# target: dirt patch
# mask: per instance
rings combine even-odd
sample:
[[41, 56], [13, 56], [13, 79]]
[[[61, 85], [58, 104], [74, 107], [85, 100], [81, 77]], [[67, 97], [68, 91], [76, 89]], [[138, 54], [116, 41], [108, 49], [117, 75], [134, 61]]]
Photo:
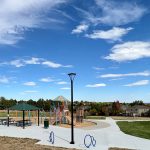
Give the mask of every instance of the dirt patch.
[[20, 149], [25, 150], [75, 150], [77, 149], [73, 149], [69, 148], [70, 149], [65, 148], [57, 147], [48, 146], [36, 144], [34, 144], [38, 142], [38, 140], [26, 138], [20, 138], [4, 137], [0, 137], [0, 150], [22, 150]]
[[[93, 122], [89, 121], [85, 121], [82, 123], [75, 123], [77, 124], [73, 127], [78, 128], [91, 127], [98, 125], [97, 124]], [[70, 128], [72, 126], [68, 124], [60, 124], [59, 126], [61, 127]]]
[[121, 148], [112, 147], [112, 148], [107, 149], [109, 150], [133, 150], [133, 149]]

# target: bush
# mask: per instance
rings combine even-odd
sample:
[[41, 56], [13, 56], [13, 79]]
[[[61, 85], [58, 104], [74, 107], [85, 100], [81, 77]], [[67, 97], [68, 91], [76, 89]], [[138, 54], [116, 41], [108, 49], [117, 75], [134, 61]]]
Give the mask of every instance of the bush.
[[94, 108], [90, 110], [90, 115], [94, 115], [94, 117], [97, 113], [96, 109]]

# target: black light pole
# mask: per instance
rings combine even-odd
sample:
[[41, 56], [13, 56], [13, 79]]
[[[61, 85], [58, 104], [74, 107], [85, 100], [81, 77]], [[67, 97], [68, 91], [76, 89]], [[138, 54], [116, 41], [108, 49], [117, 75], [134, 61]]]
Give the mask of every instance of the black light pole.
[[76, 75], [76, 73], [70, 73], [67, 75], [69, 75], [71, 82], [71, 140], [70, 144], [74, 144], [75, 143], [74, 140], [74, 131], [73, 118], [73, 81]]
[[9, 128], [9, 107], [8, 109], [8, 113], [7, 117], [8, 115], [7, 121], [7, 125]]
[[23, 130], [25, 127], [25, 110], [23, 110]]
[[39, 108], [38, 110], [38, 127], [39, 125]]

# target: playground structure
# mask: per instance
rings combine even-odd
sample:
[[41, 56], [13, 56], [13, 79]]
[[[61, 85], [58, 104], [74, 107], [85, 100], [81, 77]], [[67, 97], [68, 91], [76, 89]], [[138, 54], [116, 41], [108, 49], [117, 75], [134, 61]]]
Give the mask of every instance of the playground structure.
[[[55, 103], [56, 104], [52, 103], [50, 106], [50, 124], [52, 125], [65, 124], [69, 124], [70, 126], [71, 122], [71, 114], [68, 108], [68, 104], [70, 103], [67, 99], [62, 96], [59, 96], [53, 100]], [[76, 113], [74, 113], [74, 120], [73, 124], [76, 125], [78, 123], [83, 123], [84, 110], [83, 107], [80, 107], [76, 109]]]
[[82, 123], [83, 123], [84, 115], [84, 108], [85, 107], [81, 106], [77, 108], [76, 111], [76, 121]]
[[[71, 112], [70, 112], [68, 107], [70, 103], [71, 102], [62, 96], [59, 96], [52, 101], [50, 101], [50, 108], [49, 112], [45, 112], [44, 109], [39, 108], [39, 112], [30, 108], [31, 106], [27, 108], [26, 106], [25, 109], [20, 107], [20, 104], [18, 104], [12, 109], [10, 109], [10, 113], [8, 114], [8, 109], [0, 110], [0, 119], [4, 120], [5, 118], [5, 124], [7, 124], [8, 117], [9, 115], [9, 119], [12, 120], [13, 123], [24, 120], [23, 119], [23, 111], [21, 110], [27, 110], [25, 111], [24, 112], [24, 118], [25, 122], [27, 120], [31, 122], [30, 124], [43, 124], [45, 119], [48, 119], [50, 125], [62, 125], [66, 124], [67, 125], [71, 125]], [[80, 106], [76, 108], [76, 111], [74, 111], [74, 123], [73, 121], [74, 126], [78, 125], [81, 123], [83, 123], [84, 109], [82, 106]], [[23, 106], [24, 106], [28, 105], [24, 103]], [[11, 126], [11, 121], [10, 124]], [[34, 107], [33, 105], [32, 107]]]

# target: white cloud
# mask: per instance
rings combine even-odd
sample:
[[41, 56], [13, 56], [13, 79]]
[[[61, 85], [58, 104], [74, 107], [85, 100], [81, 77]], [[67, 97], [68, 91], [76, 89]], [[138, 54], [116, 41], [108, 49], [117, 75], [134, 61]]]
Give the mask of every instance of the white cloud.
[[73, 68], [73, 65], [63, 65], [64, 68]]
[[40, 64], [41, 63], [41, 59], [40, 58], [32, 57], [31, 59], [25, 60], [24, 61], [25, 64]]
[[139, 5], [132, 2], [120, 2], [109, 0], [95, 0], [97, 5], [102, 11], [102, 16], [101, 14], [99, 18], [96, 19], [101, 23], [102, 23], [110, 25], [121, 25], [129, 23], [135, 21], [139, 20], [145, 13], [147, 11], [145, 7], [139, 6]]
[[95, 70], [104, 70], [106, 68], [95, 67], [91, 67]]
[[63, 90], [70, 90], [70, 88], [68, 87], [64, 87], [59, 89]]
[[43, 82], [53, 82], [54, 80], [52, 78], [48, 77], [46, 78], [41, 78], [40, 81]]
[[67, 73], [61, 73], [61, 75], [67, 75]]
[[118, 62], [129, 61], [136, 60], [142, 58], [150, 57], [150, 42], [135, 41], [133, 42], [128, 42], [121, 44], [116, 44], [116, 45], [112, 47], [111, 51], [113, 52], [104, 58], [106, 59], [111, 60], [113, 60]]
[[129, 84], [123, 86], [126, 86], [130, 87], [135, 86], [141, 86], [149, 84], [149, 80], [142, 80]]
[[18, 68], [24, 66], [25, 65], [23, 61], [22, 63], [22, 60], [18, 60], [20, 59], [16, 60], [10, 61], [10, 63], [5, 63], [8, 64], [9, 64]]
[[2, 65], [11, 65], [17, 67], [17, 68], [22, 67], [26, 65], [33, 65], [40, 64], [42, 59], [41, 58], [31, 57], [32, 58], [25, 60], [27, 59], [19, 59], [13, 60], [9, 62], [4, 62], [0, 64]]
[[118, 69], [120, 67], [116, 66], [113, 66], [109, 67], [109, 69]]
[[37, 93], [39, 91], [25, 91], [22, 93]]
[[67, 68], [71, 68], [74, 66], [70, 65], [64, 65], [50, 61], [42, 58], [32, 57], [31, 58], [25, 59], [19, 59], [13, 60], [9, 62], [4, 62], [0, 63], [1, 66], [6, 65], [11, 65], [17, 67], [17, 68], [22, 67], [28, 65], [42, 65], [47, 66], [51, 68], [58, 68], [62, 67]]
[[61, 85], [68, 84], [68, 83], [64, 81], [59, 81], [61, 82], [57, 82], [57, 84]]
[[62, 67], [67, 68], [72, 68], [74, 66], [70, 65], [64, 65], [50, 61], [46, 60], [47, 61], [43, 61], [41, 64], [51, 68], [58, 68]]
[[36, 86], [36, 83], [34, 82], [26, 82], [22, 84], [25, 84], [23, 85], [30, 86]]
[[112, 79], [108, 80], [110, 81], [115, 81], [125, 79], [123, 78], [114, 78]]
[[122, 36], [126, 35], [129, 31], [133, 29], [134, 28], [128, 27], [130, 28], [127, 28], [113, 27], [112, 29], [104, 31], [105, 30], [96, 30], [91, 34], [86, 34], [85, 36], [92, 39], [102, 39], [114, 41], [120, 41]]
[[[19, 40], [24, 39], [23, 35], [25, 31], [36, 28], [45, 28], [48, 24], [48, 27], [52, 26], [52, 27], [57, 23], [63, 23], [63, 21], [61, 21], [57, 15], [60, 12], [53, 12], [54, 8], [58, 8], [59, 5], [67, 2], [67, 0], [37, 0], [11, 0], [6, 0], [4, 1], [0, 1], [0, 7], [1, 5], [0, 14], [0, 40], [0, 44], [12, 45], [17, 43]], [[47, 16], [48, 13], [53, 13], [48, 15], [50, 16]]]
[[76, 21], [72, 16], [65, 12], [57, 9], [54, 10], [66, 18], [72, 21]]
[[40, 64], [42, 60], [41, 58], [31, 57], [33, 58], [27, 59], [19, 59], [13, 60], [9, 62], [4, 62], [0, 64], [3, 65], [11, 65], [17, 67], [17, 68], [22, 67], [26, 65], [31, 65]]
[[95, 0], [96, 4], [95, 8], [94, 6], [94, 11], [89, 10], [87, 11], [79, 9], [78, 9], [83, 15], [85, 19], [86, 20], [91, 23], [94, 24], [104, 24], [114, 26], [115, 24], [115, 26], [127, 24], [131, 22], [138, 21], [147, 11], [147, 9], [139, 5], [134, 3], [135, 2], [125, 2], [123, 1], [119, 2], [111, 0]]
[[103, 83], [99, 83], [101, 84], [89, 84], [85, 86], [88, 87], [95, 88], [98, 87], [105, 87], [107, 85]]
[[26, 91], [20, 92], [21, 95], [32, 94], [38, 93], [39, 91], [32, 90], [28, 90]]
[[118, 78], [123, 77], [136, 76], [150, 76], [150, 72], [149, 71], [146, 71], [142, 72], [131, 73], [125, 74], [105, 74], [98, 76], [101, 78]]
[[51, 61], [46, 61], [42, 62], [42, 64], [52, 68], [57, 68], [62, 67], [62, 65], [57, 63], [55, 63]]
[[85, 24], [81, 24], [79, 25], [74, 29], [72, 30], [72, 34], [78, 34], [83, 32], [87, 30], [89, 26]]
[[0, 83], [4, 83], [5, 84], [9, 83], [9, 78], [8, 78], [4, 76], [0, 76]]

